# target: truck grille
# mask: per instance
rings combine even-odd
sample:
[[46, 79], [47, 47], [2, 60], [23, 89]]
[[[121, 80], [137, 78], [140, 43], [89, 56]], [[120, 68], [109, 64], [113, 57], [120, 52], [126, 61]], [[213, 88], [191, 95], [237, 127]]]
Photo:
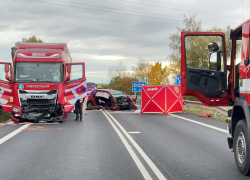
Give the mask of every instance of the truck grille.
[[47, 105], [52, 104], [55, 102], [53, 100], [47, 99], [28, 99], [27, 102], [27, 104], [34, 105]]

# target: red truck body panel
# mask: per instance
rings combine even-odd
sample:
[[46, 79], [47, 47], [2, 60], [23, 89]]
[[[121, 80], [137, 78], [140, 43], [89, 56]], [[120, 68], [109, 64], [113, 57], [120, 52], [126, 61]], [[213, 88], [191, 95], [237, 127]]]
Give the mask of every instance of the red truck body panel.
[[[216, 35], [225, 36], [224, 33], [216, 32], [181, 32], [181, 73], [181, 83], [182, 93], [183, 95], [196, 97], [198, 99], [204, 104], [208, 106], [227, 106], [228, 104], [228, 98], [232, 96], [227, 96], [220, 98], [222, 97], [212, 98], [206, 97], [205, 95], [200, 92], [195, 90], [191, 90], [187, 88], [186, 78], [187, 80], [186, 73], [186, 65], [185, 46], [185, 36], [188, 35]], [[224, 42], [225, 44], [225, 41]]]
[[239, 77], [243, 78], [242, 79], [242, 86], [240, 86], [240, 95], [244, 96], [248, 105], [249, 107], [250, 105], [250, 73], [249, 71], [250, 65], [245, 65], [244, 62], [245, 59], [249, 59], [249, 36], [250, 28], [249, 30], [250, 22], [247, 22], [242, 25], [242, 45], [241, 56], [241, 60], [239, 70]]

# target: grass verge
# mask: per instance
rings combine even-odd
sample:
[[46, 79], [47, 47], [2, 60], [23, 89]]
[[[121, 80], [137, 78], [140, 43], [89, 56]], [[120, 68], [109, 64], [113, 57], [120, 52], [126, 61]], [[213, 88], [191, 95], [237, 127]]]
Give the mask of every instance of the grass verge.
[[[188, 107], [186, 106], [184, 106], [184, 111], [188, 113], [199, 115], [201, 115], [201, 108], [190, 107], [190, 112], [188, 111]], [[211, 117], [213, 118], [221, 121], [225, 121], [227, 118], [228, 117], [224, 115], [224, 118], [221, 118], [221, 114], [217, 112], [216, 115], [216, 117]], [[204, 109], [204, 114], [208, 113], [213, 115], [213, 110]]]
[[0, 111], [0, 123], [1, 123], [9, 119], [10, 119], [11, 115], [10, 111], [9, 113], [8, 111], [4, 117], [3, 111]]

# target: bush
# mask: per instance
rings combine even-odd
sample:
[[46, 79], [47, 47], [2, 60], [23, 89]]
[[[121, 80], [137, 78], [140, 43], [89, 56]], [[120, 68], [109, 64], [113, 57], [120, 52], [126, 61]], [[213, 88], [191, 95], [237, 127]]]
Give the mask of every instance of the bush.
[[5, 121], [9, 119], [10, 119], [11, 113], [9, 112], [8, 111], [4, 117], [3, 111], [0, 110], [0, 123]]
[[191, 96], [183, 96], [183, 100], [196, 101], [200, 101], [196, 98]]

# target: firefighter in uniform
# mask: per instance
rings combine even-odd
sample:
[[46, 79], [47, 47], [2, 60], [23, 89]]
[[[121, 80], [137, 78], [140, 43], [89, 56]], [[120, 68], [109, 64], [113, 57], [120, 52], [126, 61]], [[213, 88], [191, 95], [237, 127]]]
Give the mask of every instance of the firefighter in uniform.
[[82, 121], [82, 110], [84, 98], [80, 98], [82, 99], [78, 99], [76, 102], [75, 107], [76, 117], [75, 121], [79, 121], [79, 113], [80, 115], [80, 121]]

